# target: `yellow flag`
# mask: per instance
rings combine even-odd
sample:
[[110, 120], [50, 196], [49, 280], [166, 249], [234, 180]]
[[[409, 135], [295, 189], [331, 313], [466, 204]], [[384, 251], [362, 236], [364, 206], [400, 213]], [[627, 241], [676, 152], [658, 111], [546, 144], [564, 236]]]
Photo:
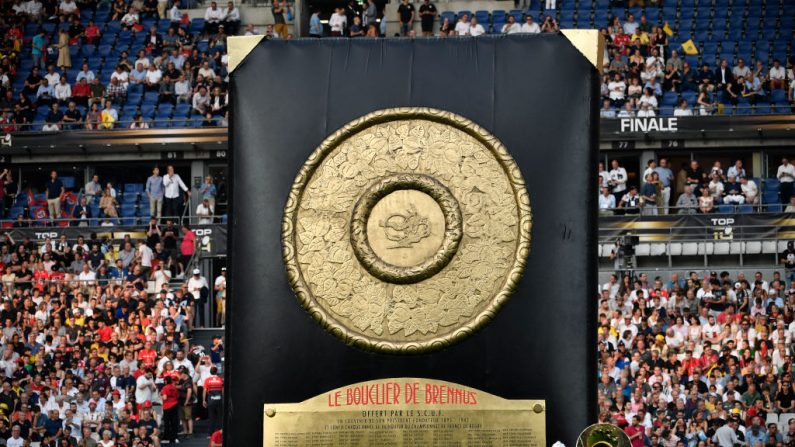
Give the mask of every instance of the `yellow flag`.
[[663, 28], [664, 32], [669, 36], [673, 36], [673, 31], [669, 25], [668, 21], [667, 23], [666, 21], [665, 24]]
[[685, 54], [690, 55], [698, 55], [699, 53], [697, 48], [695, 44], [692, 40], [693, 39], [689, 39], [689, 40], [682, 43], [681, 46], [685, 53]]

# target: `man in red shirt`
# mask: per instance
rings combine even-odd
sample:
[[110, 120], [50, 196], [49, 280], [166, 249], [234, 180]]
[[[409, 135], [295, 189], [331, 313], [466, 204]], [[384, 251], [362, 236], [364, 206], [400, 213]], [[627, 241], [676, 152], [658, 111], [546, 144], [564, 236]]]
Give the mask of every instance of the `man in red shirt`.
[[217, 375], [217, 368], [214, 366], [210, 368], [211, 375], [205, 379], [203, 386], [203, 394], [202, 399], [203, 405], [207, 408], [210, 425], [210, 432], [212, 433], [221, 428], [221, 424], [223, 397], [224, 380]]
[[640, 423], [638, 416], [632, 416], [632, 424], [628, 426], [624, 429], [630, 440], [633, 447], [644, 447], [644, 427]]
[[163, 439], [176, 444], [179, 423], [178, 412], [179, 407], [178, 390], [174, 384], [172, 377], [166, 376], [164, 380], [165, 384], [161, 391], [163, 414]]
[[151, 346], [151, 342], [146, 341], [144, 348], [138, 354], [138, 360], [143, 363], [143, 366], [150, 367], [154, 366], [155, 360], [157, 356], [157, 352], [153, 350]]
[[213, 432], [210, 438], [210, 440], [209, 447], [222, 447], [222, 441], [223, 437], [222, 434], [222, 430], [218, 430], [214, 432]]
[[189, 223], [184, 223], [182, 229], [183, 235], [183, 239], [180, 246], [180, 256], [178, 260], [180, 272], [185, 275], [187, 275], [185, 269], [188, 263], [195, 252], [196, 246], [196, 235], [190, 228]]

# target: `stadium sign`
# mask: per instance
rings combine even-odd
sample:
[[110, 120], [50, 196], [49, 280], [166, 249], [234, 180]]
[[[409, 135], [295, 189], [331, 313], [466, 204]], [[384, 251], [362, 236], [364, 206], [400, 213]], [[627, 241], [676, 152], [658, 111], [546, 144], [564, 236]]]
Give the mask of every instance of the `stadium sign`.
[[678, 129], [678, 117], [658, 118], [651, 117], [653, 118], [624, 118], [620, 119], [620, 133], [631, 132], [676, 132]]

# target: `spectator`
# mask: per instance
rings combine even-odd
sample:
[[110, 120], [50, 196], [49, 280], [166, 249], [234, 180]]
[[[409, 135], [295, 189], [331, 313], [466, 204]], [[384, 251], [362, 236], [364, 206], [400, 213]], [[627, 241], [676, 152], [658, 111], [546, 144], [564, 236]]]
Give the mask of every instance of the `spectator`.
[[[273, 2], [271, 11], [274, 19], [274, 28], [277, 35], [281, 38], [288, 38], [288, 27], [285, 19], [285, 15], [289, 10], [289, 5], [283, 0], [281, 2], [277, 1]], [[341, 14], [345, 16], [344, 8], [339, 8]], [[347, 15], [346, 20], [347, 22]]]
[[174, 92], [176, 103], [191, 103], [191, 90], [190, 83], [186, 79], [184, 74], [181, 72], [177, 80], [174, 84]]
[[621, 199], [618, 206], [620, 208], [624, 210], [624, 214], [631, 215], [640, 214], [640, 209], [642, 201], [641, 197], [638, 193], [637, 187], [631, 186], [628, 193], [624, 194]]
[[174, 172], [174, 166], [168, 165], [166, 174], [163, 178], [164, 195], [163, 204], [163, 210], [165, 216], [174, 217], [180, 217], [182, 214], [182, 196], [180, 189], [186, 193], [189, 198], [192, 193], [183, 182], [179, 175]]
[[476, 17], [473, 16], [470, 22], [469, 35], [475, 37], [485, 34], [485, 30], [482, 25], [479, 24]]
[[507, 23], [502, 26], [501, 33], [506, 34], [513, 34], [521, 32], [521, 26], [515, 22], [514, 16], [508, 15], [507, 19]]
[[217, 33], [219, 25], [223, 22], [223, 10], [219, 9], [216, 2], [212, 1], [209, 7], [206, 9], [204, 17], [205, 21], [203, 33], [207, 35], [213, 35]]
[[601, 189], [602, 193], [599, 197], [599, 214], [605, 216], [609, 216], [613, 215], [616, 207], [615, 197], [611, 194], [608, 187], [602, 187]]
[[[459, 15], [458, 20], [455, 27], [455, 34], [461, 36], [469, 35], [470, 27], [470, 23], [468, 19], [468, 15], [464, 13]], [[383, 24], [383, 19], [382, 22]]]
[[102, 114], [99, 108], [99, 102], [93, 102], [86, 116], [86, 130], [99, 130], [102, 126]]
[[127, 92], [126, 88], [126, 84], [120, 82], [120, 77], [111, 77], [109, 87], [108, 85], [106, 98], [108, 98], [108, 101], [116, 102], [122, 105], [126, 97]]
[[241, 19], [239, 9], [235, 7], [234, 2], [229, 1], [227, 5], [227, 9], [224, 14], [224, 18], [223, 22], [226, 29], [230, 35], [237, 35], [239, 31], [240, 23]]
[[60, 130], [64, 117], [64, 113], [60, 110], [58, 102], [54, 102], [51, 106], [46, 119], [52, 125], [56, 126], [56, 128], [48, 130]]
[[679, 107], [675, 108], [673, 114], [678, 117], [681, 116], [693, 116], [692, 108], [691, 110], [686, 99], [682, 99], [679, 103]]
[[656, 114], [654, 110], [649, 104], [650, 103], [641, 103], [640, 105], [640, 109], [637, 113], [637, 117], [652, 117], [656, 116]]
[[134, 7], [127, 8], [127, 12], [120, 20], [122, 29], [127, 30], [133, 30], [138, 24], [140, 20], [138, 13]]
[[131, 128], [129, 129], [148, 129], [149, 127], [148, 123], [144, 120], [142, 114], [139, 112], [134, 115], [133, 120], [129, 127]]
[[101, 113], [101, 127], [105, 129], [111, 129], [115, 127], [115, 124], [118, 120], [118, 111], [114, 108], [111, 100], [105, 100], [105, 107]]
[[[320, 17], [320, 13], [318, 9], [314, 9], [311, 15], [309, 22], [309, 37], [319, 38], [322, 37], [323, 32], [323, 28]], [[247, 36], [249, 32], [248, 27], [254, 28], [250, 23], [247, 28], [246, 34]]]
[[205, 198], [196, 208], [196, 215], [199, 216], [199, 224], [207, 225], [213, 223], [214, 210], [208, 199]]
[[192, 106], [194, 113], [203, 115], [207, 112], [210, 102], [210, 95], [208, 95], [206, 87], [202, 85], [198, 90], [193, 96], [192, 101]]
[[60, 29], [58, 36], [58, 42], [57, 47], [59, 51], [58, 53], [57, 66], [61, 68], [62, 71], [65, 71], [69, 68], [71, 68], [71, 57], [69, 49], [69, 35], [65, 29]]
[[54, 96], [57, 101], [61, 104], [68, 104], [68, 103], [72, 97], [72, 90], [66, 79], [66, 76], [61, 76], [59, 82], [54, 88]]
[[34, 36], [32, 40], [31, 51], [33, 62], [33, 67], [44, 67], [44, 57], [46, 53], [47, 49], [47, 43], [48, 43], [44, 29], [42, 28], [37, 35]]
[[745, 199], [745, 203], [752, 204], [758, 204], [758, 189], [756, 183], [752, 181], [749, 181], [747, 177], [740, 177], [742, 195], [743, 195]]
[[89, 20], [88, 24], [84, 31], [84, 35], [85, 43], [94, 45], [98, 42], [101, 37], [101, 31], [99, 27], [95, 24], [93, 20]]
[[532, 14], [527, 14], [525, 18], [525, 23], [521, 27], [521, 32], [524, 33], [537, 34], [541, 32], [541, 30], [538, 24], [534, 22]]
[[546, 16], [544, 21], [541, 27], [541, 33], [551, 33], [559, 31], [557, 23], [552, 16]]
[[784, 67], [782, 67], [780, 62], [778, 59], [774, 59], [773, 64], [769, 71], [768, 75], [770, 82], [770, 90], [783, 89], [786, 87], [786, 73]]
[[678, 209], [678, 214], [695, 214], [697, 205], [697, 200], [693, 192], [693, 187], [689, 185], [685, 187], [685, 191], [681, 194], [677, 201], [676, 206]]
[[82, 118], [82, 113], [76, 107], [76, 103], [73, 101], [69, 101], [67, 108], [63, 115], [64, 130], [72, 130], [79, 129], [83, 127]]
[[61, 202], [65, 193], [65, 189], [55, 170], [52, 170], [50, 174], [50, 179], [47, 183], [46, 190], [46, 196], [48, 209], [48, 213], [51, 219], [56, 219], [61, 217], [60, 208]]
[[180, 4], [180, 0], [173, 0], [172, 6], [169, 10], [168, 14], [168, 18], [170, 21], [170, 28], [179, 28], [182, 20], [182, 15], [179, 9]]
[[600, 111], [600, 117], [609, 119], [616, 118], [616, 113], [614, 109], [612, 108], [611, 103], [609, 99], [605, 99], [603, 102], [603, 106], [601, 110]]
[[41, 80], [41, 82], [36, 92], [36, 104], [39, 106], [49, 106], [54, 102], [54, 91], [53, 87], [49, 83], [46, 78]]
[[789, 203], [789, 199], [793, 194], [793, 182], [795, 182], [795, 166], [789, 163], [788, 158], [782, 158], [782, 163], [778, 167], [776, 176], [780, 183], [780, 197], [782, 203]]

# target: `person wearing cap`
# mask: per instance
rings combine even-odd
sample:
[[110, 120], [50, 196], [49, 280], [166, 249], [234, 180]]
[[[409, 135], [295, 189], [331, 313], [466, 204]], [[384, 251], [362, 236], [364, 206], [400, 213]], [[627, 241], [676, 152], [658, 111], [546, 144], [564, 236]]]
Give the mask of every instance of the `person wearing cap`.
[[176, 383], [179, 395], [178, 397], [180, 405], [180, 418], [186, 437], [193, 437], [193, 417], [192, 406], [197, 402], [195, 385], [186, 366], [178, 366], [179, 376]]
[[[199, 314], [198, 322], [200, 327], [204, 327], [204, 309], [209, 293], [209, 286], [206, 279], [201, 275], [201, 271], [197, 268], [193, 269], [191, 278], [187, 281], [187, 292], [191, 294], [193, 298], [192, 303], [199, 302]], [[193, 303], [190, 310], [190, 316], [196, 315]], [[189, 320], [188, 322], [191, 327], [193, 322]]]

